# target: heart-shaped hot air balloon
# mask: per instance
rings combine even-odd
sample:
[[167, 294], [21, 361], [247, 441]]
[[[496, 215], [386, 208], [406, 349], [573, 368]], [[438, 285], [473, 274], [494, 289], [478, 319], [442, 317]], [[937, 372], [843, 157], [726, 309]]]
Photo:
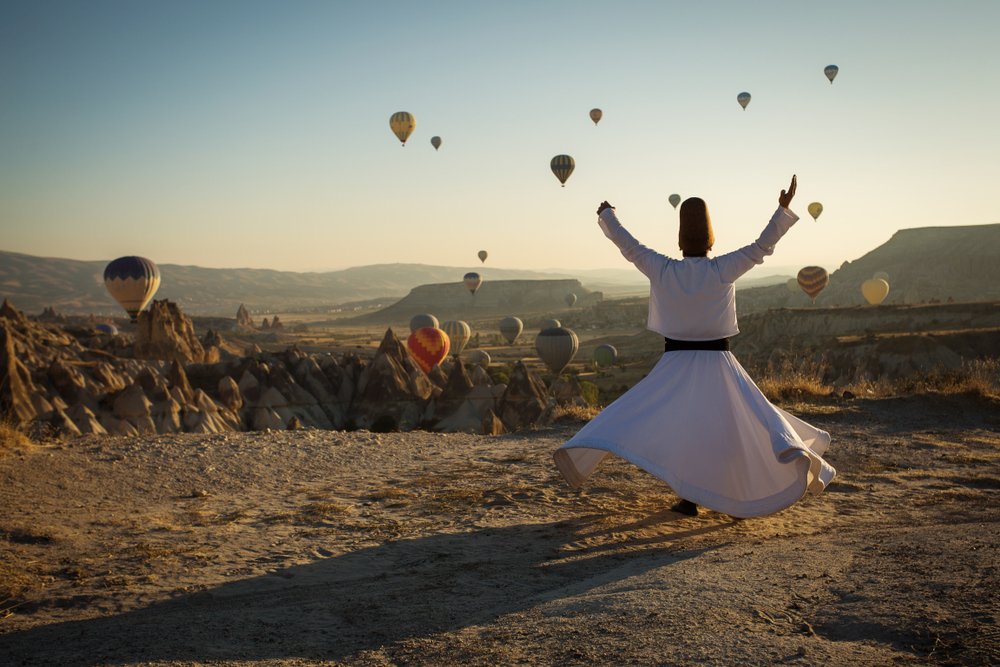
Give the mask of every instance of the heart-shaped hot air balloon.
[[890, 286], [886, 280], [879, 278], [873, 278], [863, 282], [861, 288], [862, 293], [867, 302], [872, 305], [878, 305], [882, 303], [889, 293]]
[[824, 268], [816, 266], [808, 266], [803, 268], [798, 272], [797, 281], [801, 289], [811, 298], [814, 303], [817, 296], [827, 285], [829, 281], [829, 276], [827, 272]]
[[450, 345], [449, 338], [443, 330], [433, 327], [423, 327], [411, 333], [407, 340], [407, 348], [412, 358], [424, 372], [428, 373], [447, 356]]
[[810, 215], [815, 219], [813, 220], [818, 220], [823, 211], [823, 207], [822, 203], [818, 202], [813, 202], [808, 205], [808, 211]]

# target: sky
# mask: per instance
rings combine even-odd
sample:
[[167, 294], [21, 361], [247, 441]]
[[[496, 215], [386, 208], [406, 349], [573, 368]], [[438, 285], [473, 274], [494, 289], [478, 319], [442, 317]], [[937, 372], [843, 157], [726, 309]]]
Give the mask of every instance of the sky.
[[[778, 193], [796, 173], [800, 187], [791, 208], [802, 217], [766, 263], [776, 266], [824, 265], [831, 270], [866, 253], [903, 228], [1000, 223], [996, 193], [1000, 177], [999, 1], [696, 2], [610, 2], [523, 0], [501, 2], [111, 1], [5, 1], [0, 14], [0, 250], [91, 261], [135, 254], [166, 264], [321, 271], [383, 262], [478, 266], [477, 251], [489, 251], [486, 267], [595, 269], [629, 266], [596, 226], [596, 207], [607, 198], [631, 233], [651, 247], [676, 257], [677, 215], [666, 199], [673, 193], [706, 199], [712, 216], [718, 255], [754, 241], [775, 209]], [[403, 148], [388, 127], [391, 113], [412, 112], [417, 127]], [[573, 155], [577, 167], [563, 189], [548, 167], [556, 154]], [[817, 222], [805, 210], [813, 200], [825, 206]], [[822, 72], [829, 63], [841, 68], [832, 86]], [[605, 112], [598, 127], [587, 116], [594, 106]], [[744, 90], [753, 96], [745, 111], [735, 99]], [[435, 134], [444, 141], [438, 152], [429, 143]]]

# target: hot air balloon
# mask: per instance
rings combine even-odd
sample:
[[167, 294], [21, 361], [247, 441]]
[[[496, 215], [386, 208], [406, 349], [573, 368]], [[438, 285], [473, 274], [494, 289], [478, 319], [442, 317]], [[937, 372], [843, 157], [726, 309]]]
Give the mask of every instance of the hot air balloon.
[[415, 128], [415, 119], [409, 112], [401, 111], [393, 114], [390, 118], [390, 127], [394, 134], [397, 136], [404, 146], [409, 136]]
[[499, 324], [500, 332], [509, 344], [513, 344], [516, 339], [523, 330], [523, 322], [518, 318], [513, 316], [509, 316], [502, 319]]
[[451, 347], [451, 353], [457, 356], [463, 351], [471, 337], [471, 328], [466, 322], [459, 320], [452, 320], [444, 322], [440, 328], [448, 335]]
[[487, 251], [481, 249], [478, 253], [478, 258], [482, 261], [480, 262], [485, 263], [486, 259], [487, 259], [488, 255]]
[[427, 328], [425, 327], [435, 328], [439, 327], [439, 320], [433, 315], [424, 313], [416, 315], [411, 318], [409, 325], [411, 333], [421, 328]]
[[806, 266], [798, 272], [797, 281], [801, 289], [811, 298], [814, 303], [817, 296], [827, 285], [829, 281], [829, 276], [827, 272], [824, 268], [816, 266]]
[[154, 296], [160, 284], [160, 273], [154, 261], [142, 257], [128, 256], [115, 259], [106, 266], [104, 273], [104, 282], [109, 293], [128, 313], [133, 324], [137, 321], [138, 314]]
[[478, 273], [472, 272], [464, 274], [463, 280], [464, 286], [474, 295], [481, 285], [482, 283], [482, 278]]
[[751, 99], [751, 95], [747, 92], [741, 92], [737, 97], [738, 102], [745, 111]]
[[593, 356], [595, 365], [599, 367], [610, 367], [616, 362], [618, 353], [615, 347], [609, 344], [601, 344], [595, 348]]
[[573, 293], [567, 293], [564, 299], [567, 306], [572, 307], [576, 303], [577, 299], [577, 295]]
[[118, 334], [118, 330], [116, 326], [112, 324], [108, 323], [99, 323], [94, 327], [98, 331], [112, 336]]
[[428, 373], [447, 356], [449, 349], [449, 339], [446, 333], [439, 328], [431, 327], [422, 327], [411, 333], [407, 340], [407, 347], [411, 356], [424, 372]]
[[543, 330], [536, 337], [535, 346], [539, 357], [554, 374], [559, 374], [573, 358], [578, 350], [579, 342], [576, 334], [571, 330], [560, 327]]
[[595, 108], [590, 110], [589, 114], [591, 119], [596, 126], [601, 119], [603, 114], [600, 108]]
[[863, 282], [861, 288], [862, 294], [869, 304], [874, 305], [878, 305], [882, 303], [889, 293], [890, 286], [886, 280], [879, 278], [873, 278]]
[[469, 354], [469, 359], [470, 363], [480, 366], [486, 370], [491, 362], [491, 357], [485, 350], [475, 350]]
[[832, 86], [832, 84], [839, 71], [839, 66], [831, 64], [824, 68], [824, 73], [829, 80]]
[[575, 161], [570, 155], [558, 155], [553, 157], [550, 163], [550, 168], [557, 178], [562, 183], [562, 187], [565, 187], [565, 183], [575, 169]]
[[437, 136], [433, 136], [430, 141], [433, 147], [437, 150], [439, 149], [442, 143], [441, 137]]
[[789, 278], [786, 284], [789, 291], [797, 294], [800, 289], [798, 282], [796, 278]]
[[808, 205], [808, 213], [812, 216], [816, 221], [823, 211], [823, 205], [818, 202], [813, 202]]
[[888, 284], [889, 274], [884, 271], [879, 271], [874, 274], [872, 278], [885, 280]]
[[541, 331], [550, 328], [557, 328], [561, 327], [561, 322], [556, 319], [546, 319], [541, 322], [539, 329]]
[[669, 195], [668, 201], [672, 206], [675, 210], [680, 203], [682, 199], [680, 195], [676, 194]]

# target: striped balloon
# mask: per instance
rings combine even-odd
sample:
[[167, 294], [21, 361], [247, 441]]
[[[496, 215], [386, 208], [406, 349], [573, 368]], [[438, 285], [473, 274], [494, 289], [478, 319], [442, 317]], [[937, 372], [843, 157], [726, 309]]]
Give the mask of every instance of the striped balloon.
[[828, 284], [829, 280], [829, 276], [827, 272], [824, 268], [816, 266], [807, 266], [799, 271], [797, 277], [797, 281], [801, 289], [811, 298], [814, 303], [818, 295]]
[[463, 277], [463, 283], [466, 289], [468, 289], [473, 296], [481, 285], [482, 281], [480, 274], [473, 272], [468, 272]]
[[499, 324], [500, 331], [509, 344], [513, 344], [517, 337], [519, 336], [523, 329], [523, 323], [518, 317], [509, 316], [502, 319]]
[[412, 317], [409, 324], [411, 333], [421, 328], [428, 327], [435, 328], [439, 327], [439, 320], [433, 315], [424, 313], [426, 314], [419, 314]]
[[560, 373], [573, 358], [578, 350], [579, 344], [577, 335], [571, 330], [562, 327], [543, 330], [536, 337], [535, 345], [538, 355], [550, 370], [556, 374]]
[[445, 321], [440, 328], [448, 335], [451, 346], [451, 353], [458, 356], [463, 351], [471, 337], [471, 328], [466, 322], [458, 320]]
[[115, 259], [106, 266], [104, 273], [104, 282], [109, 293], [128, 313], [133, 323], [137, 321], [138, 314], [154, 296], [160, 284], [160, 271], [152, 260], [136, 256], [127, 256]]
[[550, 168], [564, 188], [567, 180], [575, 169], [575, 161], [570, 155], [558, 155], [553, 157], [550, 163]]
[[424, 372], [428, 373], [447, 356], [450, 343], [447, 334], [440, 329], [432, 327], [424, 327], [412, 332], [407, 341], [407, 347], [411, 356]]
[[609, 344], [600, 344], [594, 351], [593, 357], [595, 365], [602, 367], [610, 367], [616, 362], [618, 354], [616, 348]]
[[404, 146], [409, 136], [415, 128], [415, 119], [409, 112], [401, 111], [393, 114], [390, 118], [390, 127], [393, 133], [397, 136]]

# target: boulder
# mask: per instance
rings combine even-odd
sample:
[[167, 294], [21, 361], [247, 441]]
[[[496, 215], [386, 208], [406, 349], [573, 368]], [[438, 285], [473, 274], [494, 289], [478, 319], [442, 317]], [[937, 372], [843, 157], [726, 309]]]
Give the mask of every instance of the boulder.
[[480, 433], [484, 435], [501, 435], [507, 432], [502, 421], [492, 410], [489, 410], [482, 420]]
[[172, 361], [167, 374], [167, 380], [170, 388], [178, 390], [183, 398], [182, 403], [187, 403], [193, 398], [194, 392], [183, 366], [176, 360]]
[[140, 434], [156, 433], [156, 427], [151, 417], [151, 410], [152, 404], [146, 396], [141, 385], [134, 381], [113, 400], [113, 415], [118, 418], [127, 421], [135, 427]]
[[103, 435], [108, 433], [100, 422], [95, 414], [85, 405], [80, 403], [73, 406], [66, 414], [74, 423], [82, 434], [90, 434]]
[[167, 397], [166, 399], [153, 403], [151, 410], [151, 417], [156, 428], [156, 432], [161, 434], [168, 433], [176, 433], [184, 430], [181, 419], [181, 405], [172, 397]]
[[61, 409], [55, 409], [49, 417], [48, 421], [54, 432], [61, 436], [80, 436], [81, 432], [71, 418]]
[[242, 409], [244, 402], [240, 387], [232, 377], [227, 375], [220, 380], [218, 386], [217, 391], [222, 405], [235, 413]]

